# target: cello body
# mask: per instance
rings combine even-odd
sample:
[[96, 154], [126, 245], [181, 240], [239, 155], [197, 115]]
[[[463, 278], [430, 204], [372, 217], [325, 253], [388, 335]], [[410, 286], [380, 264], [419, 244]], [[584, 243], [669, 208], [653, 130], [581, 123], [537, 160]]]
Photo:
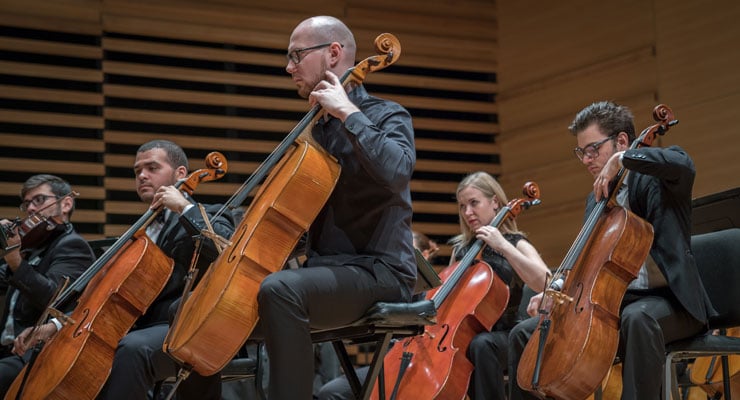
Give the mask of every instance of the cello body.
[[[444, 303], [437, 309], [437, 324], [426, 328], [424, 334], [407, 338], [395, 344], [387, 353], [384, 360], [385, 398], [391, 398], [404, 352], [411, 353], [412, 357], [398, 388], [396, 399], [434, 399], [461, 400], [465, 398], [473, 366], [466, 356], [471, 339], [479, 333], [491, 330], [506, 308], [509, 296], [508, 286], [496, 275], [488, 264], [481, 261], [467, 267], [463, 276]], [[457, 268], [466, 268], [460, 262], [443, 270], [440, 275], [444, 283]], [[371, 398], [379, 399], [378, 385], [376, 385]], [[427, 293], [427, 298], [432, 299], [437, 290]]]
[[[29, 374], [20, 399], [94, 399], [108, 378], [118, 343], [163, 289], [171, 275], [174, 263], [141, 231], [89, 282], [89, 289], [84, 292], [71, 316], [73, 323], [67, 324], [45, 345]], [[5, 399], [15, 400], [20, 389], [22, 378], [26, 374], [25, 367], [6, 394]]]
[[306, 231], [329, 197], [339, 177], [340, 168], [336, 161], [323, 150], [305, 141], [298, 141], [275, 168], [260, 189], [232, 237], [232, 244], [213, 263], [182, 307], [182, 313], [187, 316], [172, 327], [165, 343], [165, 349], [174, 359], [192, 365], [194, 370], [204, 376], [213, 375], [222, 369], [240, 349], [257, 323], [258, 315], [256, 294], [263, 279], [268, 275], [281, 269], [301, 237]]
[[616, 206], [609, 209], [602, 215], [580, 256], [567, 278], [561, 294], [573, 299], [562, 303], [554, 302], [550, 311], [551, 327], [543, 348], [538, 384], [534, 387], [533, 379], [540, 341], [541, 330], [537, 328], [525, 348], [520, 361], [517, 378], [519, 386], [526, 390], [538, 392], [552, 398], [573, 400], [586, 398], [595, 391], [611, 367], [617, 350], [620, 306], [628, 284], [635, 278], [648, 254], [652, 243], [653, 231], [651, 225], [624, 208]]

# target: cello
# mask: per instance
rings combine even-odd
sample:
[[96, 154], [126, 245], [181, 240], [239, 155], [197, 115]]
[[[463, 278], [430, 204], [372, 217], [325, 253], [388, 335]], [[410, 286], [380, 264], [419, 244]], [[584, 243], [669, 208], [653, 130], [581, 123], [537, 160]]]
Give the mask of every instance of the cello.
[[[383, 362], [384, 381], [397, 383], [385, 387], [384, 397], [380, 396], [377, 383], [370, 398], [409, 399], [464, 399], [474, 366], [466, 357], [469, 344], [476, 334], [491, 330], [506, 308], [509, 298], [509, 288], [503, 281], [481, 257], [485, 243], [478, 238], [458, 263], [443, 270], [440, 275], [445, 284], [427, 294], [427, 299], [432, 301], [437, 311], [437, 323], [425, 329], [423, 334], [407, 338], [395, 344], [387, 353]], [[513, 199], [497, 213], [489, 226], [499, 227], [508, 219], [516, 218], [523, 210], [540, 203], [538, 186], [533, 182], [527, 182], [523, 187], [524, 199]]]
[[[114, 354], [119, 342], [154, 300], [166, 284], [172, 272], [174, 261], [167, 256], [146, 236], [146, 228], [163, 209], [154, 210], [149, 209], [94, 263], [71, 285], [60, 294], [50, 307], [54, 314], [64, 322], [62, 329], [45, 345], [32, 364], [26, 365], [5, 395], [5, 399], [93, 399], [102, 388], [110, 372]], [[207, 156], [206, 163], [208, 168], [195, 171], [185, 179], [177, 182], [176, 187], [191, 194], [200, 182], [218, 179], [226, 173], [226, 161], [220, 153], [212, 152]], [[77, 305], [69, 318], [58, 311], [72, 302], [81, 293]]]
[[[539, 324], [526, 346], [520, 360], [517, 381], [521, 388], [555, 399], [584, 399], [595, 391], [612, 365], [617, 350], [620, 306], [628, 285], [636, 277], [651, 248], [654, 228], [649, 223], [617, 204], [616, 196], [627, 175], [627, 170], [621, 167], [610, 187], [609, 196], [600, 200], [589, 215], [578, 236], [553, 276], [551, 283], [565, 278], [561, 291], [554, 290], [552, 283], [545, 293], [542, 304], [549, 303], [551, 308], [541, 307]], [[653, 111], [653, 117], [658, 123], [646, 128], [631, 145], [631, 149], [652, 145], [657, 136], [665, 134], [671, 126], [677, 123], [670, 107], [660, 104]]]
[[[335, 158], [314, 141], [310, 130], [322, 115], [322, 108], [317, 103], [309, 112], [231, 198], [225, 203], [224, 208], [239, 206], [257, 183], [265, 179], [231, 239], [231, 243], [206, 272], [191, 294], [185, 293], [179, 310], [165, 340], [163, 349], [182, 366], [179, 378], [185, 378], [192, 369], [204, 376], [213, 375], [222, 369], [242, 347], [257, 323], [257, 293], [262, 280], [268, 275], [281, 269], [296, 245], [327, 201], [339, 177], [340, 167]], [[378, 55], [369, 57], [344, 73], [340, 80], [344, 87], [361, 84], [367, 74], [384, 68], [395, 62], [400, 56], [400, 43], [392, 34], [384, 33], [375, 38], [375, 48]]]

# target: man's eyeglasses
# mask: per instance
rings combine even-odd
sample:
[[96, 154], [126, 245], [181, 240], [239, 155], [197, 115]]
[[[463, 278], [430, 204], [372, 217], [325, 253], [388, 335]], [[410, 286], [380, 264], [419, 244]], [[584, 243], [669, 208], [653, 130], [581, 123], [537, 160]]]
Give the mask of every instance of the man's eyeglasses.
[[32, 204], [37, 207], [41, 206], [50, 198], [54, 198], [58, 200], [59, 196], [53, 195], [38, 194], [29, 200], [25, 200], [21, 202], [20, 206], [20, 210], [24, 212], [28, 210], [29, 205]]
[[[293, 62], [296, 65], [300, 63], [303, 57], [302, 53], [313, 50], [324, 48], [329, 46], [335, 42], [326, 43], [304, 48], [297, 49], [291, 50], [293, 51], [288, 52], [286, 56], [288, 60]], [[341, 47], [345, 47], [344, 46], [340, 44]]]
[[606, 138], [600, 141], [595, 142], [588, 145], [583, 148], [578, 147], [574, 148], [573, 152], [578, 159], [582, 161], [585, 156], [587, 156], [592, 159], [597, 158], [599, 154], [598, 149], [606, 142], [615, 138], [617, 135], [611, 135]]

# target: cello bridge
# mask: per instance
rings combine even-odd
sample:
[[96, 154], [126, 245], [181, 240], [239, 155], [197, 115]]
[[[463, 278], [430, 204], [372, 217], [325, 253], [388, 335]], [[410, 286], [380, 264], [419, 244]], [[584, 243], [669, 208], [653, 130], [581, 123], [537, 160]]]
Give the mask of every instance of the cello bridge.
[[549, 297], [555, 302], [559, 304], [563, 304], [567, 301], [568, 302], [573, 302], [573, 297], [569, 296], [564, 293], [550, 289], [546, 290], [545, 295]]
[[49, 315], [55, 318], [61, 322], [63, 326], [64, 325], [70, 324], [75, 325], [76, 321], [64, 313], [54, 308], [50, 307], [47, 309]]

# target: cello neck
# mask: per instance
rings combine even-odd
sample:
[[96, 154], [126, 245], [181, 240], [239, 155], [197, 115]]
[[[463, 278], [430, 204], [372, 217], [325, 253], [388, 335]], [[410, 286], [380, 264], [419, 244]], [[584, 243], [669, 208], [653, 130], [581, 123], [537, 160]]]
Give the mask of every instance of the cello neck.
[[52, 308], [59, 309], [69, 304], [78, 294], [82, 292], [92, 279], [115, 255], [119, 253], [124, 246], [132, 239], [139, 230], [145, 229], [161, 211], [149, 209], [123, 234], [77, 279], [65, 289], [53, 303]]
[[[540, 204], [540, 193], [538, 185], [534, 182], [526, 182], [523, 187], [524, 198], [513, 199], [499, 210], [489, 225], [498, 228], [508, 219], [516, 218], [524, 209], [529, 209], [531, 206]], [[455, 268], [455, 270], [434, 295], [432, 299], [437, 309], [439, 308], [462, 278], [468, 268], [471, 266], [478, 255], [483, 249], [485, 244], [482, 240], [477, 239], [455, 267], [447, 267], [450, 268]]]
[[[164, 211], [163, 206], [156, 210], [150, 208], [125, 232], [77, 279], [64, 290], [53, 302], [52, 308], [59, 310], [65, 306], [84, 290], [95, 275], [124, 248], [124, 246], [140, 232], [140, 234], [145, 234], [144, 230], [151, 224], [159, 213]], [[212, 165], [221, 155], [215, 152], [208, 155], [206, 162], [212, 168], [200, 169], [194, 172], [186, 179], [182, 179], [176, 182], [174, 186], [178, 189], [184, 186], [187, 191], [194, 190], [201, 181], [206, 181], [220, 178], [225, 172], [225, 170], [217, 170], [216, 167], [225, 167], [225, 165]]]
[[[434, 295], [432, 299], [437, 310], [444, 302], [463, 277], [466, 271], [473, 263], [478, 255], [483, 249], [485, 245], [482, 240], [476, 239], [475, 241], [458, 263], [455, 270]], [[504, 206], [497, 214], [489, 225], [495, 227], [499, 227], [507, 217], [510, 211], [509, 206]]]
[[[310, 129], [318, 119], [323, 108], [319, 104], [315, 104], [304, 116], [293, 129], [289, 132], [275, 149], [268, 156], [265, 160], [255, 171], [229, 199], [224, 205], [215, 215], [219, 216], [228, 209], [234, 209], [242, 204], [248, 196], [279, 162], [295, 141], [301, 138], [307, 141], [313, 142]], [[354, 67], [347, 70], [342, 76], [340, 80], [345, 87], [349, 82]]]

